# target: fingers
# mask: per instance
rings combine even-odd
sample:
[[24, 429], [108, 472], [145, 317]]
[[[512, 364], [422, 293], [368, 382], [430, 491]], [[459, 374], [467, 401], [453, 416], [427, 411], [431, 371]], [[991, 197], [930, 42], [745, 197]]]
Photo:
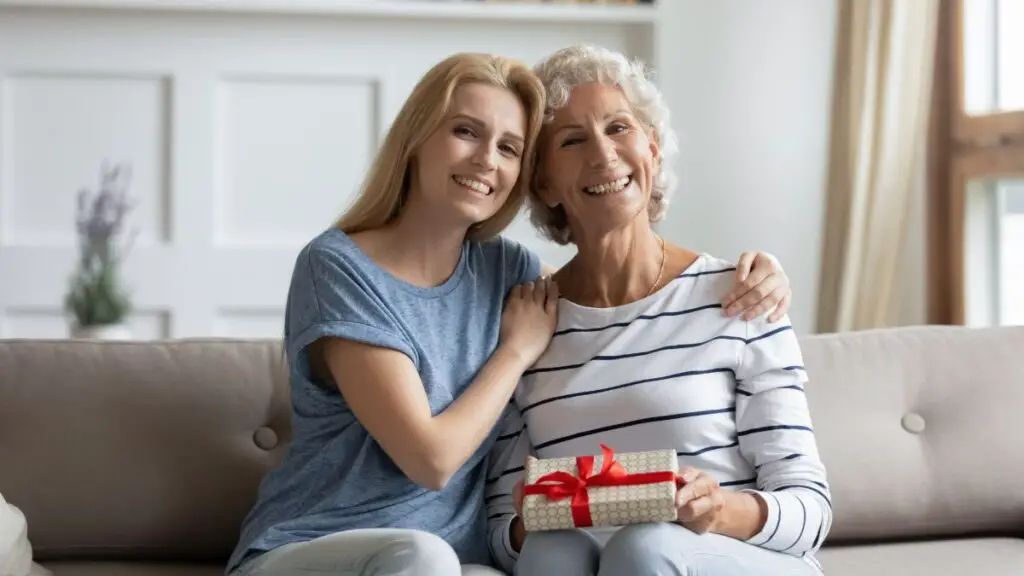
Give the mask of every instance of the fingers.
[[742, 283], [747, 277], [753, 265], [756, 255], [754, 252], [743, 252], [739, 257], [736, 268], [736, 283]]
[[546, 278], [541, 277], [534, 282], [534, 290], [532, 294], [532, 303], [537, 304], [543, 304], [546, 299], [546, 292], [547, 282]]
[[696, 480], [701, 475], [701, 471], [695, 468], [687, 466], [688, 467], [683, 467], [678, 471], [677, 476], [681, 482], [681, 485], [686, 485]]
[[531, 301], [533, 299], [535, 290], [535, 286], [534, 282], [527, 282], [522, 285], [522, 299], [527, 302]]
[[697, 533], [704, 533], [710, 531], [716, 525], [720, 515], [725, 507], [725, 498], [721, 491], [716, 491], [709, 495], [690, 502], [678, 509], [677, 520], [688, 528]]
[[790, 305], [792, 292], [790, 291], [786, 291], [778, 305], [777, 305], [775, 310], [768, 318], [768, 323], [773, 323], [779, 321], [788, 311]]
[[513, 287], [510, 292], [509, 297], [510, 300], [521, 299], [523, 295], [523, 287], [521, 284]]
[[780, 304], [786, 293], [782, 287], [778, 287], [755, 305], [750, 307], [743, 315], [743, 320], [752, 320], [761, 316], [770, 310], [776, 307]]
[[725, 507], [725, 497], [717, 483], [709, 476], [701, 471], [690, 468], [685, 468], [680, 471], [680, 477], [686, 484], [676, 492], [677, 520], [689, 528], [699, 533], [708, 531], [715, 522], [718, 515]]
[[[770, 272], [765, 270], [763, 265], [756, 266], [757, 261], [756, 256], [751, 253], [745, 253], [740, 257], [740, 261], [737, 265], [736, 275], [733, 287], [722, 301], [722, 305], [726, 308], [726, 313], [731, 316], [743, 310], [737, 301], [742, 297], [746, 295], [769, 276]], [[753, 266], [753, 270], [748, 269]]]
[[549, 284], [547, 295], [547, 300], [545, 304], [545, 309], [548, 314], [554, 314], [557, 310], [557, 306], [559, 298], [559, 292], [557, 283], [552, 279], [548, 278]]
[[513, 491], [514, 507], [517, 515], [521, 517], [522, 515], [522, 506], [524, 495], [524, 482], [521, 478], [516, 484]]
[[[727, 315], [733, 316], [741, 312], [747, 312], [743, 318], [749, 320], [755, 318], [761, 313], [770, 309], [778, 304], [785, 292], [775, 293], [782, 285], [782, 279], [775, 275], [771, 275], [755, 284], [739, 298], [729, 305], [726, 310]], [[750, 314], [754, 308], [763, 303], [765, 307], [757, 314]], [[748, 281], [754, 279], [759, 273], [755, 271], [749, 276]]]
[[676, 505], [679, 510], [691, 502], [707, 496], [711, 494], [717, 486], [715, 482], [701, 470], [689, 467], [682, 468], [678, 475], [684, 485], [676, 491]]
[[712, 496], [708, 495], [678, 506], [678, 520], [681, 522], [690, 522], [712, 511], [714, 507]]
[[[738, 301], [741, 297], [748, 296], [750, 292], [768, 279], [780, 275], [776, 267], [774, 260], [759, 253], [744, 252], [740, 257], [737, 267], [735, 283], [732, 290], [721, 302], [728, 315], [732, 316], [746, 309], [754, 303], [749, 302], [745, 307]], [[761, 295], [762, 299], [768, 292]]]
[[683, 506], [692, 501], [706, 496], [710, 494], [713, 488], [713, 483], [709, 477], [701, 473], [697, 475], [694, 479], [687, 481], [684, 476], [685, 485], [677, 491], [676, 499], [677, 507]]

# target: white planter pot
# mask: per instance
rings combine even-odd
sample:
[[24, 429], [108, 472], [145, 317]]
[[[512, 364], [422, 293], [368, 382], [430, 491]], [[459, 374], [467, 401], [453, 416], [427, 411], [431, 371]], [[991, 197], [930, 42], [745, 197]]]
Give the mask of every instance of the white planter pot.
[[77, 339], [112, 340], [131, 340], [132, 336], [128, 326], [123, 324], [113, 324], [111, 325], [81, 326], [73, 326], [71, 330], [71, 337]]

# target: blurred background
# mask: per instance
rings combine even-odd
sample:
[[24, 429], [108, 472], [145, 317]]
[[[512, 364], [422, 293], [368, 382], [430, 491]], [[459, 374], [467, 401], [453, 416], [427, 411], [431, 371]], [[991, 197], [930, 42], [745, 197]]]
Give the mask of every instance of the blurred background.
[[[296, 252], [345, 210], [391, 120], [422, 73], [453, 51], [488, 51], [535, 62], [565, 45], [586, 41], [626, 52], [652, 65], [681, 139], [680, 187], [660, 231], [671, 241], [733, 261], [743, 250], [765, 250], [779, 257], [793, 284], [792, 321], [802, 334], [915, 324], [1024, 325], [1024, 0], [665, 0], [645, 2], [426, 0], [0, 0], [0, 337], [66, 338], [89, 324], [117, 328], [105, 333], [140, 339], [223, 336], [279, 338], [288, 283]], [[540, 240], [523, 217], [507, 232], [557, 266], [573, 252]], [[108, 266], [98, 276], [85, 274], [97, 252]]]

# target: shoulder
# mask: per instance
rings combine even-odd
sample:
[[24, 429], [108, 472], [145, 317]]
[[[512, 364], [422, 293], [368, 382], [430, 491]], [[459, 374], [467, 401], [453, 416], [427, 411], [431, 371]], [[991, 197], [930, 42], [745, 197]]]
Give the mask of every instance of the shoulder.
[[354, 244], [347, 234], [337, 228], [331, 228], [322, 232], [307, 243], [300, 251], [298, 257], [299, 263], [304, 263], [320, 271], [323, 267], [327, 267], [344, 270], [357, 271], [363, 268], [360, 264]]
[[723, 297], [732, 289], [735, 279], [735, 263], [704, 253], [700, 253], [696, 261], [680, 273], [677, 278], [688, 290], [692, 289], [697, 297], [717, 301]]
[[312, 239], [297, 254], [292, 275], [289, 293], [289, 306], [294, 307], [314, 306], [321, 309], [325, 307], [338, 308], [377, 308], [381, 306], [380, 298], [376, 296], [378, 282], [372, 277], [373, 271], [363, 260], [346, 234], [338, 229], [328, 229]]
[[524, 244], [512, 238], [503, 235], [499, 235], [487, 239], [478, 241], [474, 243], [481, 253], [492, 258], [497, 258], [506, 259], [527, 258], [531, 256], [536, 257]]
[[379, 346], [385, 346], [405, 351], [415, 359], [402, 330], [403, 303], [389, 296], [385, 282], [371, 265], [369, 260], [341, 230], [331, 229], [322, 233], [307, 243], [298, 253], [288, 293], [285, 318], [286, 334], [290, 352], [294, 355], [299, 349], [324, 336], [342, 337]]
[[332, 291], [357, 292], [365, 290], [382, 280], [374, 277], [375, 270], [361, 254], [352, 240], [340, 229], [332, 228], [322, 232], [302, 247], [296, 257], [293, 273], [292, 289], [306, 288], [316, 291]]

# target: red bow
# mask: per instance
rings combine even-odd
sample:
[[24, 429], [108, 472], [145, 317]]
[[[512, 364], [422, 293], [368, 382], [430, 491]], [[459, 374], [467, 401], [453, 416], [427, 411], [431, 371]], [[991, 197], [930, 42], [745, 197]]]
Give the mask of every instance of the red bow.
[[670, 471], [664, 471], [647, 473], [629, 474], [615, 458], [613, 450], [601, 443], [603, 459], [601, 472], [593, 475], [595, 456], [582, 456], [576, 458], [578, 477], [563, 471], [554, 472], [541, 477], [536, 483], [525, 486], [523, 495], [545, 495], [552, 500], [560, 500], [572, 496], [571, 508], [574, 524], [578, 527], [588, 527], [593, 525], [588, 490], [589, 486], [616, 486], [675, 482], [677, 473]]

